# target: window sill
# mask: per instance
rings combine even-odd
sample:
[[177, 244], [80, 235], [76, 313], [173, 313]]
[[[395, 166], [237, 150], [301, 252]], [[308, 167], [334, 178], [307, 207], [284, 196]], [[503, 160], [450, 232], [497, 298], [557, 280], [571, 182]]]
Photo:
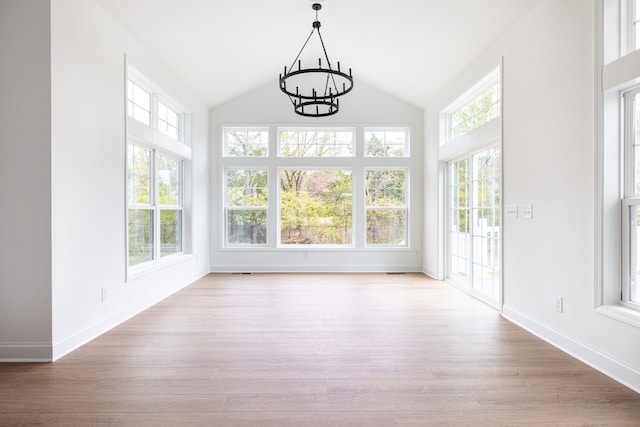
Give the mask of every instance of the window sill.
[[246, 251], [285, 253], [290, 252], [383, 252], [387, 251], [400, 252], [406, 252], [415, 251], [415, 249], [404, 246], [370, 246], [364, 247], [346, 246], [301, 246], [303, 245], [297, 246], [292, 245], [290, 246], [269, 247], [267, 246], [231, 246], [221, 247], [220, 250], [224, 252], [228, 251], [230, 252], [237, 251], [241, 252]]
[[640, 311], [620, 305], [603, 305], [596, 308], [596, 312], [609, 317], [617, 320], [631, 325], [640, 328]]
[[173, 265], [189, 261], [194, 259], [193, 254], [176, 254], [161, 258], [160, 260], [152, 261], [128, 268], [126, 282], [130, 282], [147, 275], [163, 269]]

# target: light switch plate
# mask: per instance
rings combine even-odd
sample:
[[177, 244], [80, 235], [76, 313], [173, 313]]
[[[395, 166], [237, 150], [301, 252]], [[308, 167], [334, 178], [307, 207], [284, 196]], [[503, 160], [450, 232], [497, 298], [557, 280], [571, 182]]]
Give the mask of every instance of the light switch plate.
[[533, 215], [532, 209], [532, 205], [528, 204], [529, 205], [522, 205], [522, 217], [526, 219], [532, 219]]
[[506, 205], [506, 210], [505, 214], [507, 218], [517, 218], [518, 216], [518, 205]]

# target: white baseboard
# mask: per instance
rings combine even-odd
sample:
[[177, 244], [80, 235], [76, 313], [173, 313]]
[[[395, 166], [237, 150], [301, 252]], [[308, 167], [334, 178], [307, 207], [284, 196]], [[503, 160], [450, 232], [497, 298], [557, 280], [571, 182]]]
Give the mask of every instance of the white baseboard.
[[439, 278], [439, 275], [437, 271], [433, 271], [430, 269], [423, 269], [422, 273], [433, 279], [438, 280], [443, 280]]
[[601, 352], [596, 349], [579, 342], [568, 336], [535, 320], [524, 314], [506, 305], [503, 308], [503, 316], [507, 319], [570, 355], [635, 391], [640, 393], [640, 371]]
[[418, 266], [395, 267], [348, 266], [341, 267], [331, 266], [326, 267], [318, 266], [296, 266], [296, 265], [260, 267], [250, 267], [246, 266], [215, 266], [211, 268], [211, 273], [386, 273], [390, 272], [395, 273], [422, 273], [422, 268]]
[[208, 274], [208, 272], [204, 272], [192, 279], [161, 290], [157, 293], [136, 304], [132, 305], [117, 313], [73, 335], [67, 337], [53, 344], [50, 361], [55, 361], [94, 339], [140, 313], [187, 286]]

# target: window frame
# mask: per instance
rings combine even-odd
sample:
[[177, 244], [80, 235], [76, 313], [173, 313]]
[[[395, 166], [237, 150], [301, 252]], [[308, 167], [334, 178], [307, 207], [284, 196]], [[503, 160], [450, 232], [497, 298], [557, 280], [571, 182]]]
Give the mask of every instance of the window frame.
[[[224, 126], [222, 129], [222, 142], [221, 157], [225, 158], [236, 159], [259, 158], [269, 158], [271, 151], [269, 137], [269, 131], [268, 127], [260, 126]], [[246, 132], [247, 136], [251, 132], [257, 132], [261, 133], [266, 132], [267, 139], [265, 149], [265, 153], [262, 155], [254, 155], [238, 156], [230, 155], [229, 152], [227, 142], [227, 133], [231, 131], [242, 132]]]
[[[310, 159], [344, 158], [352, 158], [356, 156], [356, 138], [355, 129], [350, 127], [337, 127], [315, 126], [291, 126], [289, 127], [278, 127], [277, 130], [276, 149], [276, 157], [281, 158]], [[334, 139], [336, 138], [335, 134], [340, 133], [351, 133], [351, 154], [349, 155], [334, 156], [326, 155], [304, 155], [288, 156], [283, 154], [282, 149], [282, 132], [313, 132], [315, 131], [317, 135], [319, 133], [334, 133]]]
[[629, 0], [596, 0], [596, 24], [595, 111], [596, 156], [595, 215], [596, 220], [595, 237], [595, 264], [594, 311], [636, 327], [640, 327], [640, 305], [624, 300], [629, 294], [630, 277], [626, 277], [633, 262], [626, 258], [634, 252], [629, 246], [631, 230], [628, 213], [629, 207], [636, 204], [633, 186], [633, 171], [630, 166], [634, 157], [630, 145], [630, 129], [624, 125], [630, 110], [623, 94], [635, 91], [640, 80], [640, 70], [637, 65], [640, 61], [640, 49], [629, 51], [629, 18]]
[[[152, 211], [152, 225], [153, 229], [151, 245], [152, 245], [152, 259], [143, 262], [131, 265], [129, 261], [129, 238], [127, 238], [127, 268], [131, 271], [138, 269], [143, 269], [156, 262], [185, 254], [184, 182], [184, 160], [179, 158], [173, 154], [164, 152], [155, 147], [150, 146], [147, 142], [130, 137], [127, 142], [127, 146], [137, 147], [145, 150], [150, 153], [150, 202], [144, 204], [127, 202], [127, 224], [129, 224], [129, 210], [148, 210]], [[159, 156], [164, 156], [168, 158], [179, 162], [180, 168], [180, 199], [178, 205], [169, 205], [161, 203], [160, 198]], [[181, 250], [167, 255], [162, 255], [162, 227], [161, 219], [162, 211], [177, 211], [181, 212], [180, 241]], [[129, 235], [129, 230], [127, 229], [127, 237]]]
[[[125, 154], [125, 180], [127, 184], [125, 188], [125, 263], [126, 267], [125, 280], [129, 281], [181, 259], [191, 254], [191, 237], [189, 233], [191, 221], [190, 204], [190, 189], [191, 181], [187, 173], [191, 168], [190, 125], [190, 114], [182, 107], [134, 68], [127, 64], [125, 76]], [[130, 145], [150, 152], [150, 197], [149, 204], [139, 204], [130, 202], [129, 168]], [[147, 209], [152, 211], [151, 218], [152, 226], [151, 259], [131, 265], [130, 255], [130, 210]], [[178, 180], [176, 204], [162, 203], [160, 197], [160, 159], [161, 155], [178, 163], [179, 172], [173, 178]], [[129, 96], [128, 87], [130, 81], [150, 94], [151, 110], [151, 120], [149, 126], [136, 119], [129, 111]], [[160, 131], [158, 123], [158, 105], [159, 101], [179, 115], [179, 140]], [[163, 223], [163, 212], [176, 211], [176, 229], [175, 246], [177, 250], [167, 253], [162, 249], [164, 236]]]
[[[364, 158], [407, 158], [411, 156], [410, 148], [411, 146], [411, 142], [410, 140], [411, 136], [410, 129], [406, 127], [364, 127]], [[386, 143], [386, 134], [389, 132], [399, 132], [402, 131], [405, 135], [404, 153], [400, 156], [386, 155], [376, 155], [368, 154], [367, 140], [367, 133], [376, 133], [383, 132], [385, 136], [383, 143], [384, 148], [389, 146]]]
[[[355, 248], [355, 220], [353, 204], [354, 184], [354, 170], [350, 167], [324, 166], [310, 166], [300, 167], [292, 165], [290, 166], [278, 166], [277, 173], [278, 186], [276, 211], [277, 209], [276, 229], [277, 243], [276, 247], [279, 249], [308, 248], [318, 249], [351, 248]], [[351, 186], [352, 190], [351, 197], [351, 231], [350, 236], [351, 243], [333, 243], [329, 244], [317, 243], [310, 244], [290, 243], [283, 243], [282, 240], [282, 186], [280, 182], [281, 173], [286, 170], [322, 171], [347, 171], [351, 173]], [[325, 158], [323, 157], [314, 157], [317, 158]]]
[[[367, 204], [367, 199], [365, 194], [364, 201], [364, 219], [365, 235], [364, 246], [371, 248], [406, 248], [410, 247], [409, 225], [410, 221], [409, 201], [410, 195], [410, 171], [408, 167], [364, 167], [364, 188], [366, 194], [367, 182], [367, 172], [372, 171], [402, 171], [405, 173], [404, 180], [404, 196], [403, 205], [399, 206], [379, 206]], [[404, 225], [403, 229], [404, 239], [404, 244], [378, 243], [368, 243], [368, 218], [367, 214], [371, 211], [400, 211], [404, 212]]]
[[[155, 134], [154, 140], [167, 140], [167, 143], [175, 142], [186, 145], [190, 144], [187, 128], [189, 123], [188, 116], [186, 109], [167, 95], [159, 88], [131, 66], [127, 67], [126, 81], [127, 89], [129, 81], [150, 95], [149, 125], [135, 118], [129, 109], [129, 102], [133, 103], [128, 96], [128, 88], [125, 96], [126, 100], [125, 107], [126, 116], [134, 121], [128, 126], [134, 128], [139, 127], [146, 128]], [[159, 104], [162, 104], [177, 115], [177, 122], [176, 139], [161, 130], [160, 122], [163, 121], [159, 115]], [[148, 137], [145, 139], [152, 139]]]
[[[366, 124], [333, 126], [329, 125], [315, 125], [271, 124], [267, 125], [251, 124], [219, 123], [217, 132], [220, 142], [215, 153], [218, 163], [217, 181], [221, 191], [218, 197], [217, 208], [219, 220], [216, 227], [220, 237], [217, 241], [219, 251], [268, 251], [284, 253], [288, 251], [325, 251], [329, 250], [352, 251], [407, 251], [412, 250], [411, 245], [412, 215], [406, 214], [405, 228], [406, 244], [400, 245], [366, 245], [366, 223], [364, 203], [364, 169], [369, 168], [375, 169], [386, 167], [405, 169], [409, 176], [416, 167], [415, 160], [411, 157], [365, 157], [364, 152], [364, 129], [374, 128], [378, 129], [401, 130], [407, 133], [408, 150], [411, 151], [411, 140], [412, 126], [405, 124], [392, 125], [384, 124], [376, 126]], [[339, 244], [282, 244], [281, 234], [281, 222], [280, 171], [285, 170], [350, 170], [352, 177], [351, 214], [351, 243]], [[269, 176], [269, 204], [267, 210], [267, 245], [238, 245], [228, 244], [228, 233], [226, 217], [226, 175], [225, 168], [267, 168]], [[323, 156], [282, 156], [280, 150], [280, 133], [293, 130], [327, 132], [348, 132], [352, 139], [352, 153], [346, 157]], [[224, 146], [225, 130], [230, 129], [248, 129], [263, 128], [268, 129], [268, 156], [254, 157], [230, 157], [226, 155]], [[406, 182], [406, 212], [410, 211], [410, 195], [413, 190], [410, 182]]]
[[[499, 66], [491, 71], [483, 78], [476, 83], [442, 111], [440, 115], [441, 128], [440, 141], [440, 145], [446, 145], [463, 138], [470, 133], [497, 119], [500, 119], [502, 115], [502, 90], [501, 67]], [[496, 116], [484, 121], [461, 135], [454, 137], [453, 132], [453, 116], [462, 109], [472, 104], [483, 96], [485, 92], [494, 86], [497, 86], [497, 96], [496, 103], [491, 105], [495, 107], [495, 112]]]
[[[267, 228], [269, 221], [269, 203], [270, 197], [269, 190], [271, 186], [271, 177], [268, 168], [261, 166], [227, 166], [223, 168], [223, 192], [224, 196], [223, 201], [223, 214], [224, 234], [224, 247], [231, 248], [263, 248], [268, 247], [270, 237]], [[239, 205], [229, 205], [228, 179], [230, 170], [243, 170], [264, 171], [267, 179], [267, 204], [263, 206]], [[241, 211], [264, 211], [267, 226], [265, 226], [265, 243], [234, 243], [230, 242], [228, 233], [229, 225], [228, 215], [230, 210]]]
[[[632, 294], [638, 292], [638, 284], [637, 280], [633, 280], [633, 271], [638, 271], [638, 252], [640, 249], [640, 245], [637, 244], [639, 237], [636, 230], [638, 225], [636, 220], [630, 215], [631, 208], [640, 209], [640, 197], [631, 197], [622, 200], [622, 272], [621, 276], [622, 280], [621, 301], [622, 305], [633, 310], [640, 310], [640, 302], [632, 300]], [[631, 244], [632, 240], [636, 242], [635, 247]], [[632, 291], [632, 286], [637, 289]]]

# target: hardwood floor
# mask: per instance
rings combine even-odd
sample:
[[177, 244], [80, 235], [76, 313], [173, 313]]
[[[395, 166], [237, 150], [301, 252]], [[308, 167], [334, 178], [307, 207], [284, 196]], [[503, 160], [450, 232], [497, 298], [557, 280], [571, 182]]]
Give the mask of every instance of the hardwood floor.
[[48, 364], [0, 364], [0, 425], [94, 426], [163, 426], [186, 425], [236, 426], [304, 426], [549, 425], [640, 425], [640, 395], [590, 368], [500, 317], [495, 310], [447, 285], [417, 274], [397, 275], [371, 274], [257, 274], [249, 275], [210, 275], [56, 362]]

